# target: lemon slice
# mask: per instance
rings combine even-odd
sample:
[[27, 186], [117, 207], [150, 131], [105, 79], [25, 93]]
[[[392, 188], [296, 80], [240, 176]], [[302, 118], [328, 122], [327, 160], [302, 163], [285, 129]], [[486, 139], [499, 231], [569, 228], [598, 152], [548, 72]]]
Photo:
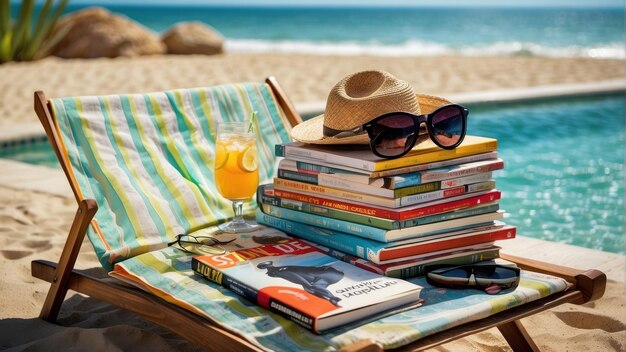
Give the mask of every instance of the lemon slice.
[[248, 172], [252, 172], [257, 170], [257, 148], [254, 146], [252, 146], [247, 148], [244, 152], [240, 154], [238, 161], [239, 167], [243, 170]]
[[219, 169], [223, 167], [224, 167], [228, 160], [229, 156], [229, 154], [227, 150], [222, 144], [218, 144], [216, 148], [215, 169]]

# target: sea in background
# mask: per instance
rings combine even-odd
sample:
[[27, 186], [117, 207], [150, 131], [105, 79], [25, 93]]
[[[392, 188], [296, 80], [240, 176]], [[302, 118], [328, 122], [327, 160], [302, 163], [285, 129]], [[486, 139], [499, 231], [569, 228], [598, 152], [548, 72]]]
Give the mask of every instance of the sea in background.
[[[623, 9], [594, 8], [576, 9], [534, 8], [481, 8], [349, 7], [242, 7], [135, 5], [101, 5], [116, 13], [124, 15], [159, 33], [178, 22], [187, 21], [201, 21], [214, 27], [226, 38], [225, 51], [254, 53], [273, 52], [315, 54], [403, 56], [452, 55], [529, 55], [564, 57], [626, 58]], [[86, 6], [70, 4], [65, 12], [75, 11]], [[17, 5], [11, 10], [17, 14]]]

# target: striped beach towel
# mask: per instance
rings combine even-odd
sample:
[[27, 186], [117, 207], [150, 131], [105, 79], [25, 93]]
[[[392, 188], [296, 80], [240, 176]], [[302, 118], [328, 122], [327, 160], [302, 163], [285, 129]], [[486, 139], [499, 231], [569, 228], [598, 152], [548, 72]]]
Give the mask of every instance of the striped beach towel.
[[520, 286], [513, 290], [508, 290], [497, 295], [488, 295], [478, 290], [459, 290], [439, 288], [429, 285], [424, 277], [410, 279], [409, 281], [423, 287], [419, 297], [425, 300], [423, 306], [380, 318], [376, 318], [347, 325], [319, 336], [279, 315], [266, 310], [231, 291], [209, 281], [191, 271], [191, 257], [181, 251], [170, 247], [137, 256], [116, 264], [113, 276], [125, 280], [166, 300], [207, 318], [225, 328], [270, 351], [336, 351], [350, 344], [369, 339], [378, 343], [385, 349], [397, 348], [422, 338], [463, 324], [481, 319], [567, 289], [569, 284], [561, 278], [522, 270]]
[[[92, 198], [96, 200], [99, 207], [88, 233], [89, 238], [103, 267], [110, 271], [115, 263], [136, 255], [165, 247], [176, 235], [223, 222], [232, 216], [231, 202], [221, 197], [215, 187], [213, 165], [215, 150], [216, 124], [221, 121], [236, 121], [248, 119], [253, 111], [257, 112], [257, 122], [260, 184], [270, 182], [275, 173], [274, 144], [290, 141], [287, 121], [279, 110], [269, 87], [265, 84], [247, 83], [204, 88], [172, 90], [158, 93], [78, 97], [54, 99], [50, 101], [60, 137], [70, 165], [70, 176], [78, 187], [80, 199]], [[255, 203], [252, 199], [243, 209], [248, 214], [253, 214]]]

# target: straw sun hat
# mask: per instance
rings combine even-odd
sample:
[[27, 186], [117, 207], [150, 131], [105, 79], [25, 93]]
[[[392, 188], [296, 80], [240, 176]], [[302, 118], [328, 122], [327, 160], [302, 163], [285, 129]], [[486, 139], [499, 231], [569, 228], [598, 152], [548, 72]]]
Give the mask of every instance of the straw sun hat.
[[340, 138], [328, 136], [329, 131], [349, 131], [359, 127], [377, 117], [390, 112], [407, 112], [417, 115], [428, 113], [443, 105], [451, 103], [442, 98], [420, 94], [416, 95], [408, 82], [398, 79], [385, 71], [362, 71], [346, 76], [334, 86], [328, 97], [324, 114], [308, 120], [294, 127], [291, 132], [293, 139], [304, 143], [315, 144], [369, 144], [369, 138], [366, 132], [357, 135]]

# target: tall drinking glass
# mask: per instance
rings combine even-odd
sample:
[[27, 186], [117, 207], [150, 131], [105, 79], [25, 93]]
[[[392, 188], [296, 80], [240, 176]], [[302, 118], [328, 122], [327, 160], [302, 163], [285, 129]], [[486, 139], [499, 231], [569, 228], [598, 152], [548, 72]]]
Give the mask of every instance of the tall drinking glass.
[[256, 135], [249, 122], [224, 122], [218, 124], [216, 144], [215, 167], [215, 179], [218, 190], [223, 197], [232, 201], [232, 205], [235, 216], [233, 220], [220, 226], [220, 229], [228, 233], [249, 232], [254, 230], [257, 226], [247, 223], [243, 217], [243, 203], [254, 195], [257, 189], [259, 181], [258, 170], [258, 154], [256, 146]]

